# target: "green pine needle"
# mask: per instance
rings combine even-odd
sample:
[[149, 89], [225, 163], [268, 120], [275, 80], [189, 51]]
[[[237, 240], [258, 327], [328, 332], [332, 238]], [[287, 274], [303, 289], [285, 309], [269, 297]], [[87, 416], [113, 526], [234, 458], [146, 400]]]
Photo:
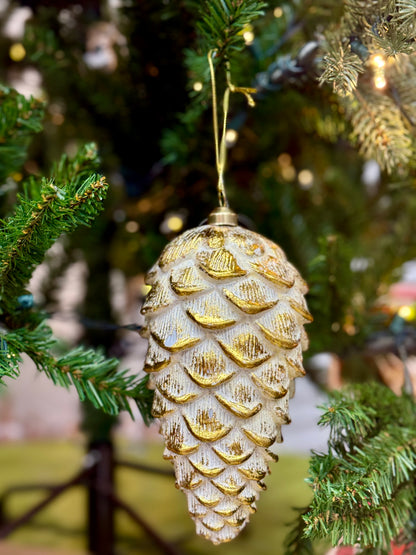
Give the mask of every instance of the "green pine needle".
[[[152, 394], [147, 388], [147, 377], [140, 379], [124, 370], [118, 370], [118, 361], [113, 358], [107, 358], [100, 352], [79, 347], [60, 357], [55, 356], [54, 351], [57, 342], [52, 336], [51, 330], [44, 322], [44, 315], [35, 310], [22, 310], [18, 303], [18, 296], [23, 293], [34, 270], [43, 260], [46, 252], [63, 233], [69, 233], [81, 225], [91, 225], [95, 217], [103, 208], [103, 203], [108, 187], [104, 178], [96, 174], [99, 162], [95, 145], [90, 143], [80, 149], [72, 160], [65, 156], [53, 167], [52, 177], [37, 179], [33, 177], [23, 184], [23, 192], [18, 195], [14, 213], [1, 223], [0, 236], [0, 314], [2, 318], [0, 329], [0, 385], [4, 385], [4, 378], [14, 378], [18, 376], [22, 353], [26, 353], [34, 362], [38, 370], [44, 372], [54, 383], [65, 387], [74, 386], [81, 400], [88, 399], [94, 406], [114, 415], [123, 409], [131, 413], [130, 400], [136, 403], [146, 422], [150, 421]], [[42, 106], [32, 99], [28, 100], [14, 91], [2, 88], [0, 92], [0, 176], [5, 178], [13, 171], [17, 171], [24, 160], [31, 135], [41, 130]]]
[[56, 167], [52, 179], [42, 179], [38, 185], [32, 179], [23, 195], [19, 195], [15, 212], [3, 224], [0, 234], [0, 313], [8, 310], [13, 311], [16, 297], [22, 293], [36, 266], [41, 263], [47, 250], [62, 234], [71, 232], [80, 225], [90, 225], [96, 216], [103, 208], [102, 202], [106, 195], [108, 187], [104, 178], [92, 173], [97, 164], [97, 154], [95, 145], [91, 144], [81, 148], [73, 160], [68, 160], [65, 155]]
[[344, 47], [341, 42], [327, 46], [327, 52], [323, 58], [322, 62], [323, 70], [319, 78], [320, 85], [326, 82], [332, 84], [334, 92], [342, 96], [347, 96], [356, 89], [358, 80], [359, 74], [364, 72], [364, 68], [362, 60], [356, 54], [352, 52], [349, 45]]
[[41, 131], [42, 127], [41, 123], [44, 113], [44, 107], [43, 103], [32, 98], [27, 99], [22, 95], [13, 90], [0, 85], [0, 183], [4, 182], [6, 178], [15, 172], [19, 171], [26, 158], [27, 152], [27, 148], [33, 135]]
[[356, 99], [347, 103], [347, 114], [351, 121], [353, 128], [351, 139], [358, 142], [360, 153], [367, 159], [373, 158], [385, 169], [390, 173], [398, 167], [405, 167], [414, 155], [414, 149], [407, 123], [401, 115], [400, 108], [389, 96], [375, 91], [370, 87], [363, 87], [356, 91]]
[[130, 400], [136, 403], [146, 423], [150, 421], [150, 411], [153, 394], [147, 387], [148, 377], [140, 378], [123, 370], [118, 370], [119, 361], [114, 358], [106, 358], [102, 353], [82, 347], [78, 347], [61, 357], [55, 357], [52, 353], [57, 342], [52, 336], [52, 331], [44, 322], [33, 329], [21, 328], [8, 332], [2, 336], [3, 344], [7, 341], [7, 353], [0, 357], [0, 378], [11, 375], [16, 366], [21, 360], [20, 354], [24, 352], [32, 359], [38, 370], [43, 372], [57, 385], [65, 387], [75, 386], [81, 401], [88, 399], [97, 408], [101, 409], [110, 414], [117, 414], [121, 410], [126, 410], [131, 414]]
[[377, 384], [353, 385], [344, 391], [331, 394], [330, 402], [320, 420], [320, 425], [330, 426], [329, 451], [325, 454], [315, 454], [311, 457], [308, 482], [312, 486], [314, 496], [311, 505], [301, 517], [304, 522], [304, 528], [298, 523], [292, 534], [295, 538], [302, 533], [311, 540], [329, 537], [333, 545], [351, 545], [358, 544], [363, 548], [387, 549], [391, 541], [398, 537], [403, 529], [407, 529], [415, 514], [414, 503], [416, 492], [416, 403], [408, 396], [397, 397], [386, 387]]
[[259, 17], [264, 14], [263, 10], [268, 6], [265, 2], [257, 0], [211, 0], [204, 3], [200, 11], [200, 20], [197, 24], [197, 28], [203, 40], [206, 52], [212, 49], [216, 49], [219, 59], [224, 56], [228, 58], [236, 51], [242, 50], [245, 45], [242, 30]]
[[10, 352], [8, 343], [5, 338], [5, 334], [0, 333], [0, 389], [4, 384], [3, 378], [7, 377], [10, 378], [16, 378], [19, 374], [19, 365], [20, 357], [15, 353], [13, 349]]
[[[383, 169], [390, 173], [407, 166], [414, 157], [413, 133], [412, 129], [415, 125], [414, 108], [416, 73], [412, 55], [416, 49], [416, 0], [345, 0], [344, 5], [344, 12], [337, 25], [333, 24], [325, 32], [325, 40], [322, 44], [323, 53], [322, 72], [318, 82], [332, 84], [333, 91], [345, 99], [341, 102], [346, 110], [346, 114], [352, 125], [351, 141], [358, 143], [360, 153], [367, 159], [375, 159]], [[374, 55], [381, 56], [385, 61], [385, 65], [378, 69], [371, 63]], [[375, 78], [381, 79], [380, 90], [376, 87]]]

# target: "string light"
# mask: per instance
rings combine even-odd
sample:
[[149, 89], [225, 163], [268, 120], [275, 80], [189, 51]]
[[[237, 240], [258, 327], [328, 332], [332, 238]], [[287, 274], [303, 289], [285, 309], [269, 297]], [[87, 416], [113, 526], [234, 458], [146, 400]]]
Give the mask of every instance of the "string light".
[[183, 228], [184, 221], [183, 217], [179, 214], [174, 214], [170, 213], [172, 214], [168, 214], [161, 224], [160, 227], [161, 232], [166, 234], [169, 233], [176, 233]]
[[373, 82], [375, 87], [380, 90], [386, 87], [387, 81], [385, 75], [385, 69], [386, 61], [384, 57], [380, 54], [375, 54], [370, 57], [370, 63], [373, 68], [374, 74]]
[[51, 103], [48, 109], [51, 115], [51, 120], [53, 124], [58, 126], [63, 124], [65, 119], [63, 112], [64, 110], [64, 106], [63, 106], [59, 103]]
[[287, 181], [292, 181], [295, 179], [296, 175], [296, 171], [294, 167], [295, 166], [290, 165], [282, 168], [281, 171], [282, 177]]
[[118, 223], [121, 223], [125, 221], [126, 217], [126, 212], [122, 209], [119, 208], [119, 209], [114, 210], [113, 215], [113, 220]]
[[275, 18], [279, 18], [282, 17], [283, 13], [283, 11], [281, 7], [276, 7], [273, 12], [273, 14]]
[[371, 64], [372, 62], [373, 67], [378, 68], [384, 68], [386, 63], [382, 55], [376, 54], [378, 55], [373, 55], [371, 59]]
[[298, 180], [300, 185], [303, 189], [308, 189], [312, 187], [314, 179], [313, 173], [309, 170], [308, 169], [304, 169], [299, 172], [298, 176]]
[[295, 180], [296, 176], [296, 172], [295, 168], [292, 163], [292, 159], [289, 153], [283, 153], [278, 156], [277, 160], [282, 177], [287, 181], [291, 181]]
[[18, 62], [24, 59], [26, 55], [26, 51], [24, 47], [21, 43], [16, 43], [12, 44], [9, 50], [9, 55], [12, 60], [16, 62]]
[[181, 230], [183, 226], [183, 221], [180, 217], [176, 216], [171, 216], [167, 221], [167, 225], [169, 229], [176, 232]]
[[193, 83], [193, 90], [197, 92], [201, 91], [203, 87], [203, 83], [198, 81]]
[[147, 71], [149, 75], [153, 77], [157, 77], [159, 74], [159, 69], [155, 66], [151, 64], [150, 63], [147, 67]]
[[226, 145], [227, 147], [231, 147], [237, 142], [238, 136], [238, 132], [234, 129], [228, 129], [226, 132], [225, 137]]
[[406, 305], [403, 306], [398, 309], [398, 315], [402, 318], [407, 321], [410, 321], [414, 319], [416, 315], [416, 312], [415, 307]]
[[253, 32], [253, 29], [251, 25], [249, 25], [244, 29], [243, 33], [243, 37], [246, 45], [250, 45], [253, 43], [255, 36]]
[[374, 76], [374, 84], [377, 89], [382, 89], [386, 87], [387, 82], [384, 76], [385, 75]]
[[139, 230], [139, 226], [138, 222], [131, 220], [133, 221], [129, 221], [125, 224], [125, 228], [128, 233], [134, 233], [138, 231]]

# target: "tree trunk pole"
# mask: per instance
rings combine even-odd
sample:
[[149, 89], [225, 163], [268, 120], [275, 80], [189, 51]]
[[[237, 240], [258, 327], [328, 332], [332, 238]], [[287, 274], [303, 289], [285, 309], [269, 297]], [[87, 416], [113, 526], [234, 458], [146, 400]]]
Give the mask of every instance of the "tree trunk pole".
[[115, 538], [114, 529], [114, 505], [112, 499], [103, 492], [108, 489], [114, 490], [114, 452], [112, 443], [109, 441], [97, 441], [90, 444], [90, 452], [94, 454], [98, 459], [98, 463], [95, 467], [88, 484], [88, 518], [89, 522], [88, 531], [88, 545], [89, 551], [95, 555], [114, 555], [114, 543]]

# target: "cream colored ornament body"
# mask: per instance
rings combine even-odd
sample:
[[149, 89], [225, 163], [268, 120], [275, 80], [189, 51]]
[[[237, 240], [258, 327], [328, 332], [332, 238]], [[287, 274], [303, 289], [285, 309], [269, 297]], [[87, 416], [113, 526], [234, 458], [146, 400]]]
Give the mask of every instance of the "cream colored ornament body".
[[152, 287], [142, 308], [146, 323], [143, 335], [150, 339], [144, 368], [150, 375], [149, 386], [155, 390], [153, 414], [160, 422], [160, 432], [165, 440], [165, 456], [174, 463], [177, 485], [187, 496], [189, 513], [196, 523], [196, 532], [216, 544], [233, 539], [246, 524], [261, 490], [266, 489], [262, 479], [270, 472], [268, 463], [277, 459], [275, 447], [281, 440], [281, 425], [289, 423], [288, 400], [293, 390], [293, 379], [304, 374], [302, 366], [302, 347], [307, 348], [307, 339], [302, 326], [312, 319], [307, 309], [303, 296], [307, 291], [306, 284], [278, 246], [260, 235], [237, 226], [205, 225], [185, 232], [167, 245], [158, 261], [148, 274], [147, 281]]

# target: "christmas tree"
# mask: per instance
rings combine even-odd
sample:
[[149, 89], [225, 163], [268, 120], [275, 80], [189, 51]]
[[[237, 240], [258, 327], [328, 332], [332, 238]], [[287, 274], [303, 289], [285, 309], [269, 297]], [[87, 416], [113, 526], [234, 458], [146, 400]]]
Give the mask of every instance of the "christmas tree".
[[[405, 363], [398, 369], [399, 394], [403, 382], [406, 391], [396, 396], [385, 386], [369, 383], [383, 367], [376, 354], [391, 352], [403, 357], [412, 345], [413, 331], [411, 306], [399, 313], [381, 306], [380, 298], [400, 276], [402, 264], [416, 256], [412, 229], [416, 213], [414, 196], [414, 126], [416, 94], [415, 28], [416, 4], [413, 0], [332, 0], [272, 2], [220, 0], [201, 3], [187, 0], [181, 3], [123, 2], [117, 8], [106, 2], [31, 2], [23, 32], [2, 39], [2, 82], [13, 88], [35, 80], [47, 101], [44, 119], [41, 104], [4, 87], [2, 94], [2, 212], [1, 251], [1, 375], [18, 375], [18, 353], [25, 352], [58, 384], [75, 386], [80, 395], [112, 414], [129, 408], [128, 399], [136, 401], [144, 418], [150, 419], [150, 396], [145, 382], [117, 369], [117, 361], [81, 347], [61, 357], [55, 356], [45, 313], [35, 308], [25, 288], [32, 272], [54, 240], [80, 225], [93, 225], [83, 244], [75, 233], [67, 249], [81, 248], [90, 269], [86, 316], [110, 321], [111, 315], [101, 312], [108, 304], [106, 281], [110, 267], [122, 270], [127, 277], [146, 272], [167, 242], [185, 227], [197, 227], [216, 205], [216, 171], [211, 120], [211, 79], [207, 55], [211, 53], [219, 99], [230, 89], [230, 110], [225, 140], [228, 156], [226, 183], [231, 207], [246, 218], [242, 221], [280, 245], [311, 287], [307, 302], [315, 321], [309, 328], [310, 356], [327, 350], [343, 360], [343, 380], [353, 382], [343, 392], [333, 393], [320, 421], [332, 431], [327, 453], [313, 455], [309, 464], [313, 502], [300, 515], [288, 543], [289, 553], [312, 553], [314, 539], [327, 538], [334, 544], [356, 545], [365, 553], [389, 553], [392, 540], [414, 550], [415, 407]], [[102, 169], [113, 188], [104, 213], [97, 218], [107, 186], [97, 172], [97, 155], [89, 141], [99, 144]], [[88, 144], [54, 166], [51, 178], [41, 178], [61, 152], [72, 152], [80, 142]], [[26, 3], [13, 2], [0, 14], [5, 24], [17, 9], [27, 10]], [[97, 251], [105, 242], [107, 254], [105, 265], [97, 259]], [[28, 148], [30, 136], [41, 131], [41, 118], [45, 123], [39, 139]], [[386, 341], [380, 350], [374, 342], [381, 337]], [[254, 99], [255, 108], [247, 104], [247, 96]]]
[[[1, 314], [3, 325], [1, 341], [1, 377], [18, 377], [21, 352], [28, 354], [35, 363], [39, 371], [45, 372], [57, 385], [76, 387], [81, 400], [88, 399], [97, 407], [115, 415], [120, 409], [131, 410], [127, 400], [136, 398], [140, 402], [144, 386], [122, 372], [116, 370], [119, 362], [115, 359], [107, 359], [101, 354], [80, 347], [60, 357], [53, 356], [54, 340], [50, 329], [45, 322], [48, 313], [34, 309], [32, 296], [25, 289], [35, 267], [42, 262], [48, 249], [61, 235], [69, 233], [80, 225], [89, 225], [102, 208], [107, 188], [105, 178], [94, 173], [98, 163], [95, 145], [89, 143], [79, 150], [73, 160], [63, 156], [53, 169], [51, 177], [38, 179], [33, 177], [24, 183], [24, 189], [17, 196], [12, 212], [3, 222], [1, 233]], [[2, 157], [1, 170], [6, 190], [8, 176], [16, 175], [26, 155], [28, 141], [33, 133], [41, 131], [42, 104], [32, 99], [28, 100], [11, 89], [3, 88], [1, 101], [2, 115]]]

